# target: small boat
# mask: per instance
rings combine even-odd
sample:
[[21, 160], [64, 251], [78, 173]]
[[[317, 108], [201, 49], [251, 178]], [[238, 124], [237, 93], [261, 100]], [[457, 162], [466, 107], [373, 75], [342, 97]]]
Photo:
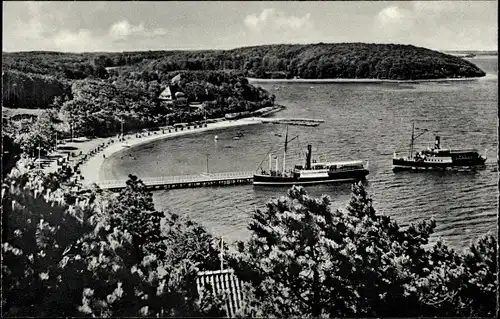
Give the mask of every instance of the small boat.
[[232, 138], [234, 139], [232, 140], [240, 140], [240, 137], [236, 136]]
[[393, 171], [404, 170], [436, 170], [470, 168], [485, 167], [486, 157], [486, 150], [484, 155], [480, 155], [476, 149], [461, 149], [441, 148], [440, 140], [440, 136], [435, 136], [435, 144], [433, 148], [429, 148], [420, 151], [414, 152], [414, 143], [416, 139], [427, 131], [427, 130], [415, 136], [415, 128], [413, 123], [410, 147], [408, 155], [404, 156], [395, 152], [393, 156]]
[[349, 182], [354, 181], [364, 180], [369, 173], [368, 168], [368, 162], [364, 162], [360, 160], [348, 161], [324, 162], [319, 162], [312, 159], [312, 146], [308, 145], [306, 154], [305, 165], [296, 165], [290, 170], [286, 170], [286, 157], [288, 138], [288, 132], [285, 141], [285, 149], [283, 157], [283, 166], [281, 170], [279, 168], [278, 157], [275, 155], [275, 169], [272, 168], [272, 156], [269, 154], [269, 170], [265, 170], [261, 169], [258, 173], [254, 174], [253, 181], [253, 185], [283, 186], [296, 185], [309, 185], [327, 183]]
[[216, 140], [218, 140], [218, 135], [215, 135], [214, 138]]

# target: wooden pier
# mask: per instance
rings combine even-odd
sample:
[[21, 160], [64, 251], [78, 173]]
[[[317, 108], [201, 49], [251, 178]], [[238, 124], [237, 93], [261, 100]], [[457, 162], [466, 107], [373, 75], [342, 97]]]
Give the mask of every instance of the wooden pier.
[[[142, 181], [149, 190], [188, 188], [214, 186], [223, 186], [247, 184], [252, 184], [254, 172], [236, 172], [214, 173], [207, 173], [195, 175], [172, 176], [168, 176], [152, 178], [141, 178]], [[126, 187], [126, 180], [106, 180], [95, 182], [101, 189], [108, 189], [114, 191], [118, 191]]]
[[320, 119], [297, 118], [296, 118], [263, 118], [261, 119], [262, 123], [284, 124], [288, 125], [307, 126], [317, 126], [324, 122], [324, 120]]

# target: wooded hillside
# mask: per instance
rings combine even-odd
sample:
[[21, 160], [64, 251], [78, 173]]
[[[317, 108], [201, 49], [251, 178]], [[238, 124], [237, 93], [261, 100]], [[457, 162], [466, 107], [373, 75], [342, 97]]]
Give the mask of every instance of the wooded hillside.
[[178, 70], [234, 70], [246, 75], [265, 77], [337, 78], [357, 78], [396, 79], [400, 80], [475, 77], [485, 76], [484, 72], [470, 62], [458, 57], [411, 45], [385, 44], [347, 43], [329, 44], [320, 43], [304, 45], [268, 45], [238, 48], [231, 50], [177, 51], [156, 51], [109, 53], [85, 53], [81, 54], [48, 52], [33, 52], [5, 53], [2, 61], [4, 69], [14, 69], [26, 72], [56, 75], [70, 79], [80, 79], [91, 76], [106, 77], [105, 67], [134, 66], [136, 71], [155, 72], [166, 72]]
[[[206, 71], [221, 71], [239, 76], [263, 78], [293, 78], [316, 79], [326, 78], [407, 80], [474, 77], [484, 77], [485, 73], [472, 63], [459, 57], [410, 45], [350, 43], [328, 44], [320, 43], [305, 45], [268, 45], [238, 48], [230, 50], [178, 51], [159, 51], [99, 53], [20, 52], [3, 54], [2, 65], [5, 72], [3, 76], [3, 86], [6, 90], [3, 99], [4, 105], [10, 107], [46, 107], [54, 96], [67, 94], [70, 85], [74, 80], [91, 79], [101, 80], [116, 77], [132, 79], [144, 82], [156, 81], [161, 85], [165, 85], [175, 71], [198, 71], [198, 77]], [[187, 95], [193, 93], [187, 88]], [[27, 95], [27, 91], [36, 93]], [[212, 76], [208, 72], [205, 77]]]

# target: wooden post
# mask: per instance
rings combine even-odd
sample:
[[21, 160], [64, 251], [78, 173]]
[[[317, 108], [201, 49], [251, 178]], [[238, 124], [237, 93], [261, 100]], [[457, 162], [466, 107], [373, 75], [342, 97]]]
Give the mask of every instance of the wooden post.
[[206, 153], [206, 158], [207, 156], [206, 160], [207, 170], [207, 174], [209, 174], [209, 158], [210, 154], [208, 153]]
[[223, 241], [223, 236], [221, 236], [221, 252], [220, 256], [221, 268], [221, 272], [223, 269], [223, 254], [224, 250]]

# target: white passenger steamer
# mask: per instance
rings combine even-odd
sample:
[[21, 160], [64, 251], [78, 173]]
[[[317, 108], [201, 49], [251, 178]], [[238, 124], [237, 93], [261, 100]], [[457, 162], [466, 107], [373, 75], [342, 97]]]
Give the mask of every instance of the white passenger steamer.
[[307, 145], [307, 152], [305, 161], [305, 165], [296, 165], [291, 169], [286, 170], [286, 156], [288, 140], [288, 131], [285, 141], [285, 150], [283, 156], [283, 165], [280, 171], [278, 157], [275, 157], [275, 169], [272, 168], [272, 155], [269, 155], [269, 169], [265, 170], [261, 169], [258, 173], [254, 174], [253, 183], [255, 185], [283, 186], [296, 185], [307, 185], [327, 183], [333, 183], [364, 180], [369, 173], [368, 168], [368, 163], [360, 160], [351, 161], [319, 162], [312, 160], [312, 149], [311, 145]]
[[426, 132], [426, 130], [415, 137], [415, 128], [413, 124], [410, 148], [407, 156], [402, 155], [395, 152], [393, 158], [393, 171], [404, 170], [439, 170], [459, 168], [479, 168], [485, 166], [486, 159], [486, 155], [480, 155], [476, 149], [459, 149], [441, 148], [439, 135], [435, 137], [435, 144], [433, 148], [429, 148], [420, 151], [414, 152], [414, 140]]

